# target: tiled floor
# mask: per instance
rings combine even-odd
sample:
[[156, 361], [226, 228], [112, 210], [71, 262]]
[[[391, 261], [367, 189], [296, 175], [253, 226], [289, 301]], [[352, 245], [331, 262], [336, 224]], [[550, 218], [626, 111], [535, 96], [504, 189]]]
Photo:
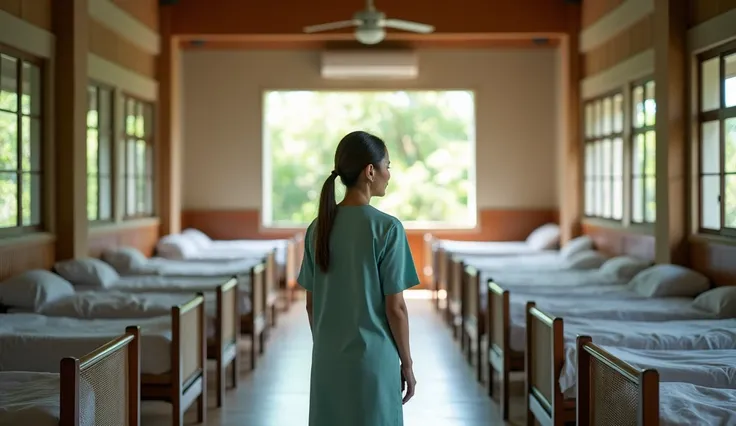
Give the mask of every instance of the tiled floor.
[[[307, 426], [311, 340], [302, 302], [297, 302], [288, 313], [282, 315], [278, 327], [273, 333], [265, 354], [254, 372], [242, 368], [239, 389], [227, 392], [225, 408], [214, 409], [213, 392], [211, 392], [207, 426]], [[427, 300], [409, 300], [411, 322], [412, 348], [418, 385], [416, 397], [405, 406], [405, 426], [473, 426], [502, 425], [495, 406], [486, 395], [486, 391], [478, 384], [446, 327]], [[169, 405], [161, 403], [143, 403], [142, 426], [161, 426], [170, 424]], [[196, 424], [196, 417], [190, 411], [185, 424]], [[519, 411], [516, 403], [512, 410]]]

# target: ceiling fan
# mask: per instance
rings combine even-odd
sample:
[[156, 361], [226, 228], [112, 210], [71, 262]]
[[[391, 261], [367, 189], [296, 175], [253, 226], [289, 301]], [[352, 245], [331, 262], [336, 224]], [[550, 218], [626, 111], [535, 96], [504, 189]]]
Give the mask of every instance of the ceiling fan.
[[434, 27], [430, 25], [397, 19], [387, 19], [385, 14], [374, 7], [374, 0], [366, 0], [366, 8], [354, 14], [352, 19], [323, 24], [308, 26], [304, 28], [304, 33], [312, 33], [347, 28], [355, 26], [355, 37], [357, 41], [363, 44], [371, 45], [379, 43], [384, 40], [386, 34], [385, 29], [389, 28], [411, 32], [427, 34], [434, 32]]

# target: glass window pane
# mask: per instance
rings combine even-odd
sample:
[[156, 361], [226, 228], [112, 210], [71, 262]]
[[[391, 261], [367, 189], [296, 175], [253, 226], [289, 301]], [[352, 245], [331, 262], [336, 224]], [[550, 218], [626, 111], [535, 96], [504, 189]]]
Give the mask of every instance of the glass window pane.
[[135, 175], [142, 176], [146, 174], [147, 163], [146, 154], [146, 145], [145, 141], [139, 140], [136, 143], [136, 166]]
[[736, 175], [726, 175], [724, 185], [725, 185], [724, 210], [724, 227], [731, 228], [736, 228]]
[[644, 159], [645, 153], [644, 134], [638, 134], [634, 136], [634, 146], [632, 152], [632, 176], [642, 176], [644, 169]]
[[108, 220], [112, 218], [112, 188], [111, 177], [102, 175], [104, 176], [99, 176], [99, 220]]
[[40, 70], [38, 66], [25, 62], [22, 64], [23, 72], [23, 85], [22, 108], [23, 114], [37, 116], [41, 115], [41, 79]]
[[589, 216], [594, 215], [594, 184], [592, 180], [589, 179], [585, 181], [585, 214]]
[[145, 136], [144, 115], [144, 107], [142, 103], [137, 103], [136, 108], [136, 114], [135, 135], [140, 138], [142, 138]]
[[604, 200], [603, 178], [598, 177], [595, 182], [596, 182], [595, 192], [596, 198], [595, 211], [595, 215], [599, 216], [603, 216]]
[[131, 136], [135, 135], [136, 126], [135, 105], [134, 101], [132, 99], [128, 99], [126, 105], [126, 111], [125, 115], [126, 119], [125, 124], [125, 130], [126, 134]]
[[622, 219], [623, 215], [623, 183], [622, 178], [616, 178], [613, 182], [613, 218], [618, 220]]
[[17, 150], [18, 148], [18, 118], [17, 114], [0, 111], [0, 170], [8, 171], [13, 170], [17, 170], [18, 166]]
[[656, 133], [653, 131], [648, 131], [645, 136], [645, 157], [644, 174], [648, 176], [656, 176]]
[[99, 123], [98, 122], [97, 97], [96, 91], [93, 87], [88, 90], [88, 108], [86, 120], [88, 128], [97, 128]]
[[721, 168], [720, 163], [720, 121], [712, 121], [710, 122], [706, 122], [701, 125], [701, 129], [702, 133], [701, 138], [701, 173], [707, 174], [710, 173], [720, 173]]
[[726, 173], [736, 172], [736, 118], [730, 118], [724, 121], [724, 136], [725, 140], [724, 155], [725, 155], [724, 162], [724, 169]]
[[596, 125], [595, 128], [595, 136], [599, 136], [602, 135], [603, 112], [602, 107], [602, 103], [599, 99], [595, 104]]
[[98, 141], [99, 173], [102, 174], [108, 175], [112, 173], [112, 156], [111, 143], [109, 135], [105, 134], [98, 134]]
[[22, 120], [23, 127], [22, 132], [22, 168], [26, 171], [39, 171], [41, 166], [41, 123], [39, 118], [23, 117]]
[[623, 140], [620, 138], [618, 138], [613, 141], [613, 166], [612, 175], [619, 177], [623, 175]]
[[153, 152], [153, 148], [150, 144], [146, 144], [146, 168], [145, 173], [147, 176], [152, 177], [153, 175], [153, 166], [154, 168], [153, 159], [154, 161]]
[[719, 199], [720, 195], [720, 176], [709, 176], [701, 176], [701, 203], [702, 207], [701, 216], [701, 224], [702, 228], [716, 230], [720, 229], [720, 219], [721, 215]]
[[633, 106], [632, 111], [633, 115], [632, 120], [632, 126], [635, 128], [641, 128], [644, 124], [644, 88], [640, 86], [636, 86], [633, 91]]
[[656, 181], [655, 177], [646, 177], [645, 182], [644, 219], [645, 221], [651, 223], [655, 222], [656, 216]]
[[613, 101], [611, 97], [608, 97], [603, 100], [603, 134], [607, 135], [612, 132], [613, 116]]
[[642, 223], [644, 220], [643, 193], [643, 187], [644, 183], [643, 178], [639, 177], [633, 177], [632, 180], [632, 221], [638, 223]]
[[612, 218], [612, 197], [613, 199], [612, 192], [612, 180], [609, 178], [603, 180], [603, 202], [604, 200], [603, 209], [603, 217], [608, 218]]
[[725, 74], [724, 78], [725, 96], [725, 106], [728, 107], [736, 106], [736, 52], [724, 58], [725, 62]]
[[112, 95], [110, 90], [101, 88], [99, 90], [98, 121], [99, 119], [98, 125], [99, 129], [103, 132], [112, 132]]
[[126, 185], [126, 213], [128, 216], [132, 216], [136, 214], [136, 206], [135, 177], [131, 175], [125, 179]]
[[593, 107], [591, 103], [587, 103], [585, 106], [585, 134], [586, 138], [592, 137], [594, 132], [594, 120]]
[[153, 182], [151, 178], [146, 178], [146, 191], [147, 196], [146, 201], [146, 207], [145, 212], [151, 215], [154, 213], [153, 196]]
[[16, 58], [4, 54], [0, 54], [0, 110], [16, 112], [18, 111], [18, 63]]
[[87, 173], [96, 175], [99, 172], [98, 167], [98, 133], [96, 129], [88, 128], [87, 133], [87, 151], [86, 155], [87, 159]]
[[619, 133], [623, 132], [623, 121], [624, 116], [623, 107], [623, 95], [619, 94], [614, 96], [613, 115], [613, 130], [615, 133]]
[[33, 226], [40, 225], [41, 221], [40, 212], [41, 214], [41, 192], [40, 175], [33, 173], [24, 173], [22, 176], [23, 180], [22, 185], [22, 204], [23, 226]]
[[612, 145], [610, 139], [605, 139], [602, 143], [603, 148], [602, 159], [603, 163], [603, 167], [602, 171], [604, 176], [609, 177], [612, 175]]
[[594, 176], [595, 172], [595, 158], [594, 145], [591, 143], [585, 143], [585, 177], [588, 178]]
[[0, 227], [12, 227], [17, 226], [18, 222], [17, 209], [18, 205], [17, 204], [17, 175], [14, 171], [13, 173], [0, 173]]
[[644, 104], [645, 116], [645, 126], [651, 126], [655, 125], [656, 110], [655, 91], [655, 81], [651, 81], [646, 83], [646, 99]]
[[87, 182], [87, 214], [88, 220], [98, 220], [98, 180], [96, 175], [88, 175]]
[[720, 57], [716, 57], [701, 63], [701, 111], [708, 111], [718, 109], [720, 108], [720, 97], [721, 93], [720, 88]]
[[145, 213], [146, 207], [146, 189], [145, 187], [146, 183], [146, 179], [142, 177], [136, 177], [136, 211], [139, 213]]
[[136, 140], [129, 140], [127, 144], [126, 161], [126, 173], [128, 176], [132, 176], [135, 174], [136, 166], [135, 162], [136, 160], [136, 154], [135, 150], [136, 146]]

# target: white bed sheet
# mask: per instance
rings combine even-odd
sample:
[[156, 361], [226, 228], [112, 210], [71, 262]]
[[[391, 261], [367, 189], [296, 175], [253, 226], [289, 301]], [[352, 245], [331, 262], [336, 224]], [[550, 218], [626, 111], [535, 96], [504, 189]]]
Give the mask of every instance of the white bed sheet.
[[114, 320], [82, 319], [59, 317], [50, 317], [37, 314], [18, 314], [0, 314], [0, 371], [29, 371], [58, 373], [60, 359], [67, 356], [80, 357], [91, 352], [123, 334], [127, 325], [138, 325], [141, 329], [141, 373], [162, 374], [170, 371], [170, 346], [172, 339], [171, 321], [169, 316], [135, 320], [125, 319]]
[[609, 320], [573, 318], [565, 321], [565, 363], [559, 381], [561, 391], [569, 397], [574, 397], [577, 375], [576, 336], [581, 335], [591, 336], [593, 342], [599, 345], [623, 347], [634, 349], [665, 350], [687, 350], [730, 349], [736, 345], [736, 319], [712, 320], [705, 319], [697, 320], [684, 320], [653, 322], [645, 321], [613, 321]]
[[195, 262], [184, 260], [176, 260], [157, 257], [155, 257], [147, 260], [145, 264], [131, 270], [132, 274], [148, 273], [164, 276], [210, 277], [229, 276], [249, 276], [251, 268], [263, 261], [263, 257], [257, 257], [237, 260], [206, 262], [207, 261]]
[[[0, 373], [0, 426], [58, 426], [60, 419], [60, 375], [55, 373], [6, 371]], [[85, 386], [86, 382], [81, 381], [80, 392], [80, 417], [82, 421], [81, 426], [94, 426], [95, 400], [91, 386]]]
[[[212, 292], [232, 278], [232, 276], [198, 277], [170, 277], [155, 275], [133, 275], [129, 276], [123, 276], [117, 281], [103, 291], [134, 293], [182, 293]], [[79, 291], [102, 291], [98, 287], [90, 288], [83, 286], [74, 286]], [[239, 284], [239, 288], [247, 291], [248, 289], [242, 289]]]
[[215, 240], [210, 243], [206, 250], [221, 251], [231, 251], [262, 252], [275, 250], [275, 256], [277, 264], [286, 264], [286, 259], [288, 240], [282, 239], [276, 239], [272, 240]]
[[446, 251], [454, 254], [496, 256], [537, 255], [543, 253], [556, 253], [556, 251], [548, 250], [539, 250], [522, 241], [488, 241], [484, 242], [480, 241], [441, 240], [440, 240], [437, 245]]
[[736, 349], [690, 350], [653, 350], [625, 348], [616, 346], [602, 346], [604, 350], [639, 369], [657, 369], [660, 382], [681, 382], [715, 388], [734, 388], [736, 384]]
[[553, 271], [570, 269], [570, 262], [554, 251], [547, 251], [534, 254], [511, 256], [499, 256], [460, 254], [466, 265], [472, 266], [480, 270], [496, 271], [501, 270], [513, 272], [524, 271]]
[[693, 385], [688, 383], [669, 382], [660, 384], [660, 426], [732, 426], [736, 424], [736, 389], [719, 389]]
[[537, 271], [522, 271], [479, 269], [480, 283], [487, 283], [492, 278], [495, 282], [503, 287], [515, 290], [517, 288], [524, 289], [527, 287], [534, 289], [541, 287], [558, 287], [562, 288], [588, 286], [619, 285], [623, 285], [628, 283], [628, 281], [618, 279], [611, 274], [606, 274], [598, 269], [584, 270], [555, 270], [539, 272]]

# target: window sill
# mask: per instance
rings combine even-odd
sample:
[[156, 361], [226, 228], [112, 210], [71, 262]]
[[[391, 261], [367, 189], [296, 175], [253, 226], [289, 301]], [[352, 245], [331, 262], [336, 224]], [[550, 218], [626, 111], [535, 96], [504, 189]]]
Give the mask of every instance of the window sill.
[[736, 246], [736, 237], [730, 237], [721, 235], [713, 234], [698, 233], [688, 236], [688, 243], [702, 244], [706, 244], [710, 243], [715, 244], [719, 244], [729, 246]]
[[122, 230], [132, 229], [149, 226], [157, 226], [161, 223], [158, 217], [150, 217], [148, 218], [132, 218], [117, 222], [106, 221], [90, 222], [89, 225], [89, 233], [95, 235], [113, 233]]
[[0, 247], [16, 246], [35, 245], [41, 243], [53, 243], [56, 239], [54, 234], [47, 232], [39, 231], [37, 232], [31, 232], [5, 236], [0, 237]]
[[582, 220], [583, 225], [595, 226], [621, 232], [625, 232], [646, 235], [654, 235], [654, 224], [632, 223], [628, 225], [624, 225], [622, 221], [616, 220], [589, 217]]

